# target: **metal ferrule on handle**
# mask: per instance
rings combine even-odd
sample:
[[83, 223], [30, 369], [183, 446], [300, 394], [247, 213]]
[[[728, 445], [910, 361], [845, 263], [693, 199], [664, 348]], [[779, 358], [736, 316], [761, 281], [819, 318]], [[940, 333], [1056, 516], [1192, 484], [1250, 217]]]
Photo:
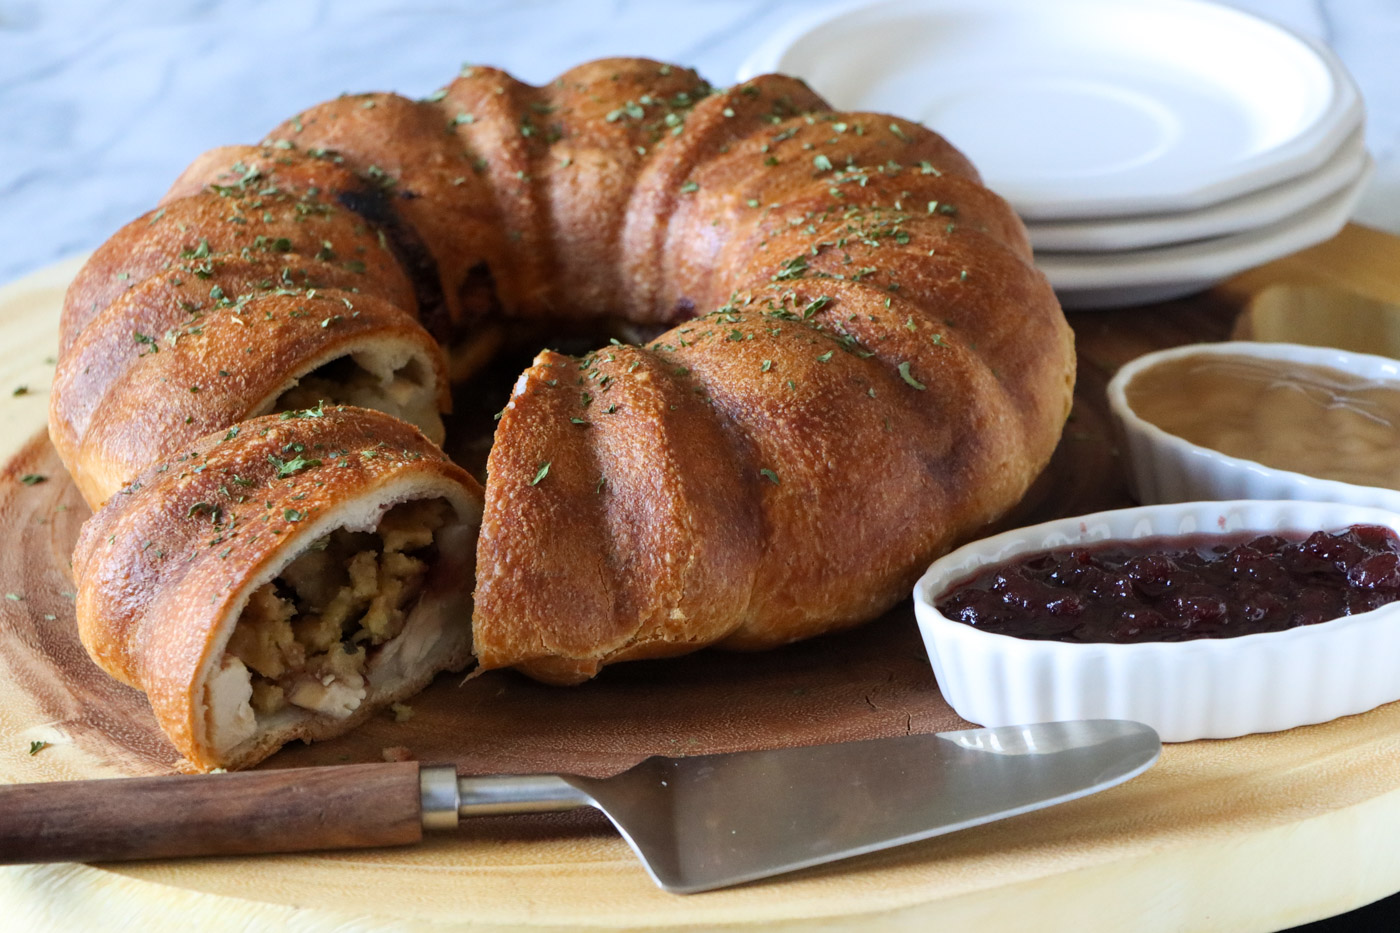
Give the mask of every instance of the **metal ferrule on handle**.
[[558, 775], [516, 775], [473, 777], [459, 777], [453, 766], [429, 766], [420, 769], [420, 788], [422, 799], [422, 825], [425, 830], [449, 830], [457, 828], [460, 816], [480, 816], [518, 813], [563, 811], [594, 805], [593, 798]]

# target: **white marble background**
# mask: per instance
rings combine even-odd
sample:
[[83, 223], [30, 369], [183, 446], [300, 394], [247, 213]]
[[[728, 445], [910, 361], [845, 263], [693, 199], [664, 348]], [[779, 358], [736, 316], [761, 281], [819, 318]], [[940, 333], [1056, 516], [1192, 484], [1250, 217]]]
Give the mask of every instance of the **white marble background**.
[[[463, 61], [495, 64], [533, 82], [543, 82], [568, 65], [602, 55], [635, 54], [693, 65], [713, 83], [730, 83], [740, 62], [764, 37], [794, 16], [810, 14], [824, 0], [476, 0], [0, 0], [0, 284], [73, 253], [94, 247], [125, 222], [151, 207], [182, 168], [199, 152], [219, 144], [255, 141], [290, 113], [344, 91], [388, 89], [421, 96], [450, 79]], [[1357, 214], [1362, 221], [1400, 233], [1400, 0], [1230, 0], [1237, 5], [1328, 41], [1355, 74], [1369, 109], [1368, 144], [1381, 166]]]

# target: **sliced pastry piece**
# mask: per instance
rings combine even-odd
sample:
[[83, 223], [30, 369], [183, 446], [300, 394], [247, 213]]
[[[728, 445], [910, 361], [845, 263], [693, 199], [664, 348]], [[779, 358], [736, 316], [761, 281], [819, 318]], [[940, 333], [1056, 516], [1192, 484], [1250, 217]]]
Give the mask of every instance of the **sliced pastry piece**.
[[[228, 296], [196, 321], [157, 336], [131, 330], [132, 311], [123, 298], [92, 322], [77, 345], [61, 359], [59, 383], [82, 385], [91, 399], [86, 406], [71, 402], [83, 393], [55, 393], [50, 433], [86, 500], [96, 508], [145, 467], [205, 434], [223, 430], [249, 417], [329, 403], [355, 405], [386, 412], [417, 426], [436, 443], [444, 437], [439, 413], [451, 407], [443, 352], [415, 319], [379, 298], [331, 289], [283, 289]], [[69, 405], [89, 412], [85, 418], [69, 420], [62, 416]]]
[[[207, 340], [206, 325], [227, 332], [228, 322], [217, 319], [226, 312], [234, 314], [242, 349], [231, 368], [226, 358], [214, 368], [220, 382], [228, 382], [234, 369], [268, 370], [273, 355], [258, 352], [267, 332], [273, 307], [249, 307], [262, 298], [312, 298], [316, 296], [355, 295], [351, 302], [364, 305], [375, 299], [373, 317], [386, 318], [384, 308], [412, 295], [342, 266], [293, 253], [246, 259], [227, 254], [212, 254], [200, 260], [185, 260], [127, 290], [94, 318], [58, 361], [50, 403], [50, 436], [90, 504], [97, 507], [111, 491], [160, 454], [138, 461], [123, 475], [97, 485], [87, 479], [87, 462], [78, 456], [94, 419], [99, 417], [113, 386], [133, 377], [149, 381], [151, 364], [170, 365], [172, 355], [200, 353]], [[206, 425], [202, 419], [180, 420], [174, 435], [148, 439], [177, 446], [227, 424]], [[320, 319], [303, 323], [338, 325], [348, 314], [343, 302]], [[320, 398], [390, 411], [386, 406], [331, 393]], [[435, 351], [421, 340], [424, 349], [416, 353], [431, 368]], [[326, 348], [341, 342], [341, 335], [324, 334]], [[428, 408], [437, 409], [436, 386], [429, 391]], [[409, 417], [432, 435], [431, 422]], [[396, 321], [408, 316], [407, 312], [386, 317]], [[103, 454], [100, 463], [114, 459]]]
[[74, 556], [80, 635], [91, 656], [110, 674], [146, 693], [160, 726], [193, 769], [240, 768], [255, 764], [295, 737], [311, 741], [342, 734], [382, 707], [420, 691], [438, 671], [462, 669], [471, 657], [470, 620], [475, 538], [482, 510], [482, 488], [415, 429], [382, 413], [349, 407], [325, 407], [258, 418], [198, 440], [180, 455], [151, 467], [86, 524]]
[[194, 277], [205, 280], [213, 271], [213, 256], [228, 256], [250, 261], [274, 261], [283, 254], [293, 253], [340, 266], [405, 296], [394, 304], [413, 314], [414, 295], [386, 237], [358, 215], [331, 202], [319, 191], [276, 190], [264, 192], [248, 187], [228, 186], [177, 199], [127, 224], [93, 253], [67, 289], [60, 327], [60, 354], [65, 353], [89, 322], [125, 292], [179, 264], [188, 264]]

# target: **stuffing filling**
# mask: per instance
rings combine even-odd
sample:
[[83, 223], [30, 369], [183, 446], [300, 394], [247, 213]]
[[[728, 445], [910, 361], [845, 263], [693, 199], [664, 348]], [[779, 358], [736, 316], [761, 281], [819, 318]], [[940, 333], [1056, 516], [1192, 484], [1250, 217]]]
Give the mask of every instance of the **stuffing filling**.
[[289, 564], [277, 578], [254, 591], [229, 640], [220, 674], [243, 667], [249, 674], [251, 712], [261, 719], [293, 706], [341, 719], [355, 711], [367, 694], [366, 665], [378, 647], [398, 636], [423, 587], [428, 570], [437, 553], [435, 536], [453, 517], [452, 507], [443, 499], [404, 502], [386, 511], [374, 533], [335, 530]]
[[412, 423], [432, 439], [440, 440], [443, 434], [441, 419], [437, 411], [434, 378], [419, 358], [410, 358], [400, 366], [380, 360], [359, 359], [353, 354], [330, 361], [307, 374], [277, 398], [272, 407], [275, 412], [314, 408], [321, 402], [350, 405], [381, 411]]

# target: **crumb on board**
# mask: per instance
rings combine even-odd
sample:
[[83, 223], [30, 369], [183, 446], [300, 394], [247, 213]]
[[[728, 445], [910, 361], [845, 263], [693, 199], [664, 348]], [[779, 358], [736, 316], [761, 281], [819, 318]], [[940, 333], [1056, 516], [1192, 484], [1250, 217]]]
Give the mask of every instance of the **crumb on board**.
[[404, 762], [414, 760], [414, 756], [409, 748], [405, 746], [389, 746], [381, 749], [381, 756], [385, 762]]

